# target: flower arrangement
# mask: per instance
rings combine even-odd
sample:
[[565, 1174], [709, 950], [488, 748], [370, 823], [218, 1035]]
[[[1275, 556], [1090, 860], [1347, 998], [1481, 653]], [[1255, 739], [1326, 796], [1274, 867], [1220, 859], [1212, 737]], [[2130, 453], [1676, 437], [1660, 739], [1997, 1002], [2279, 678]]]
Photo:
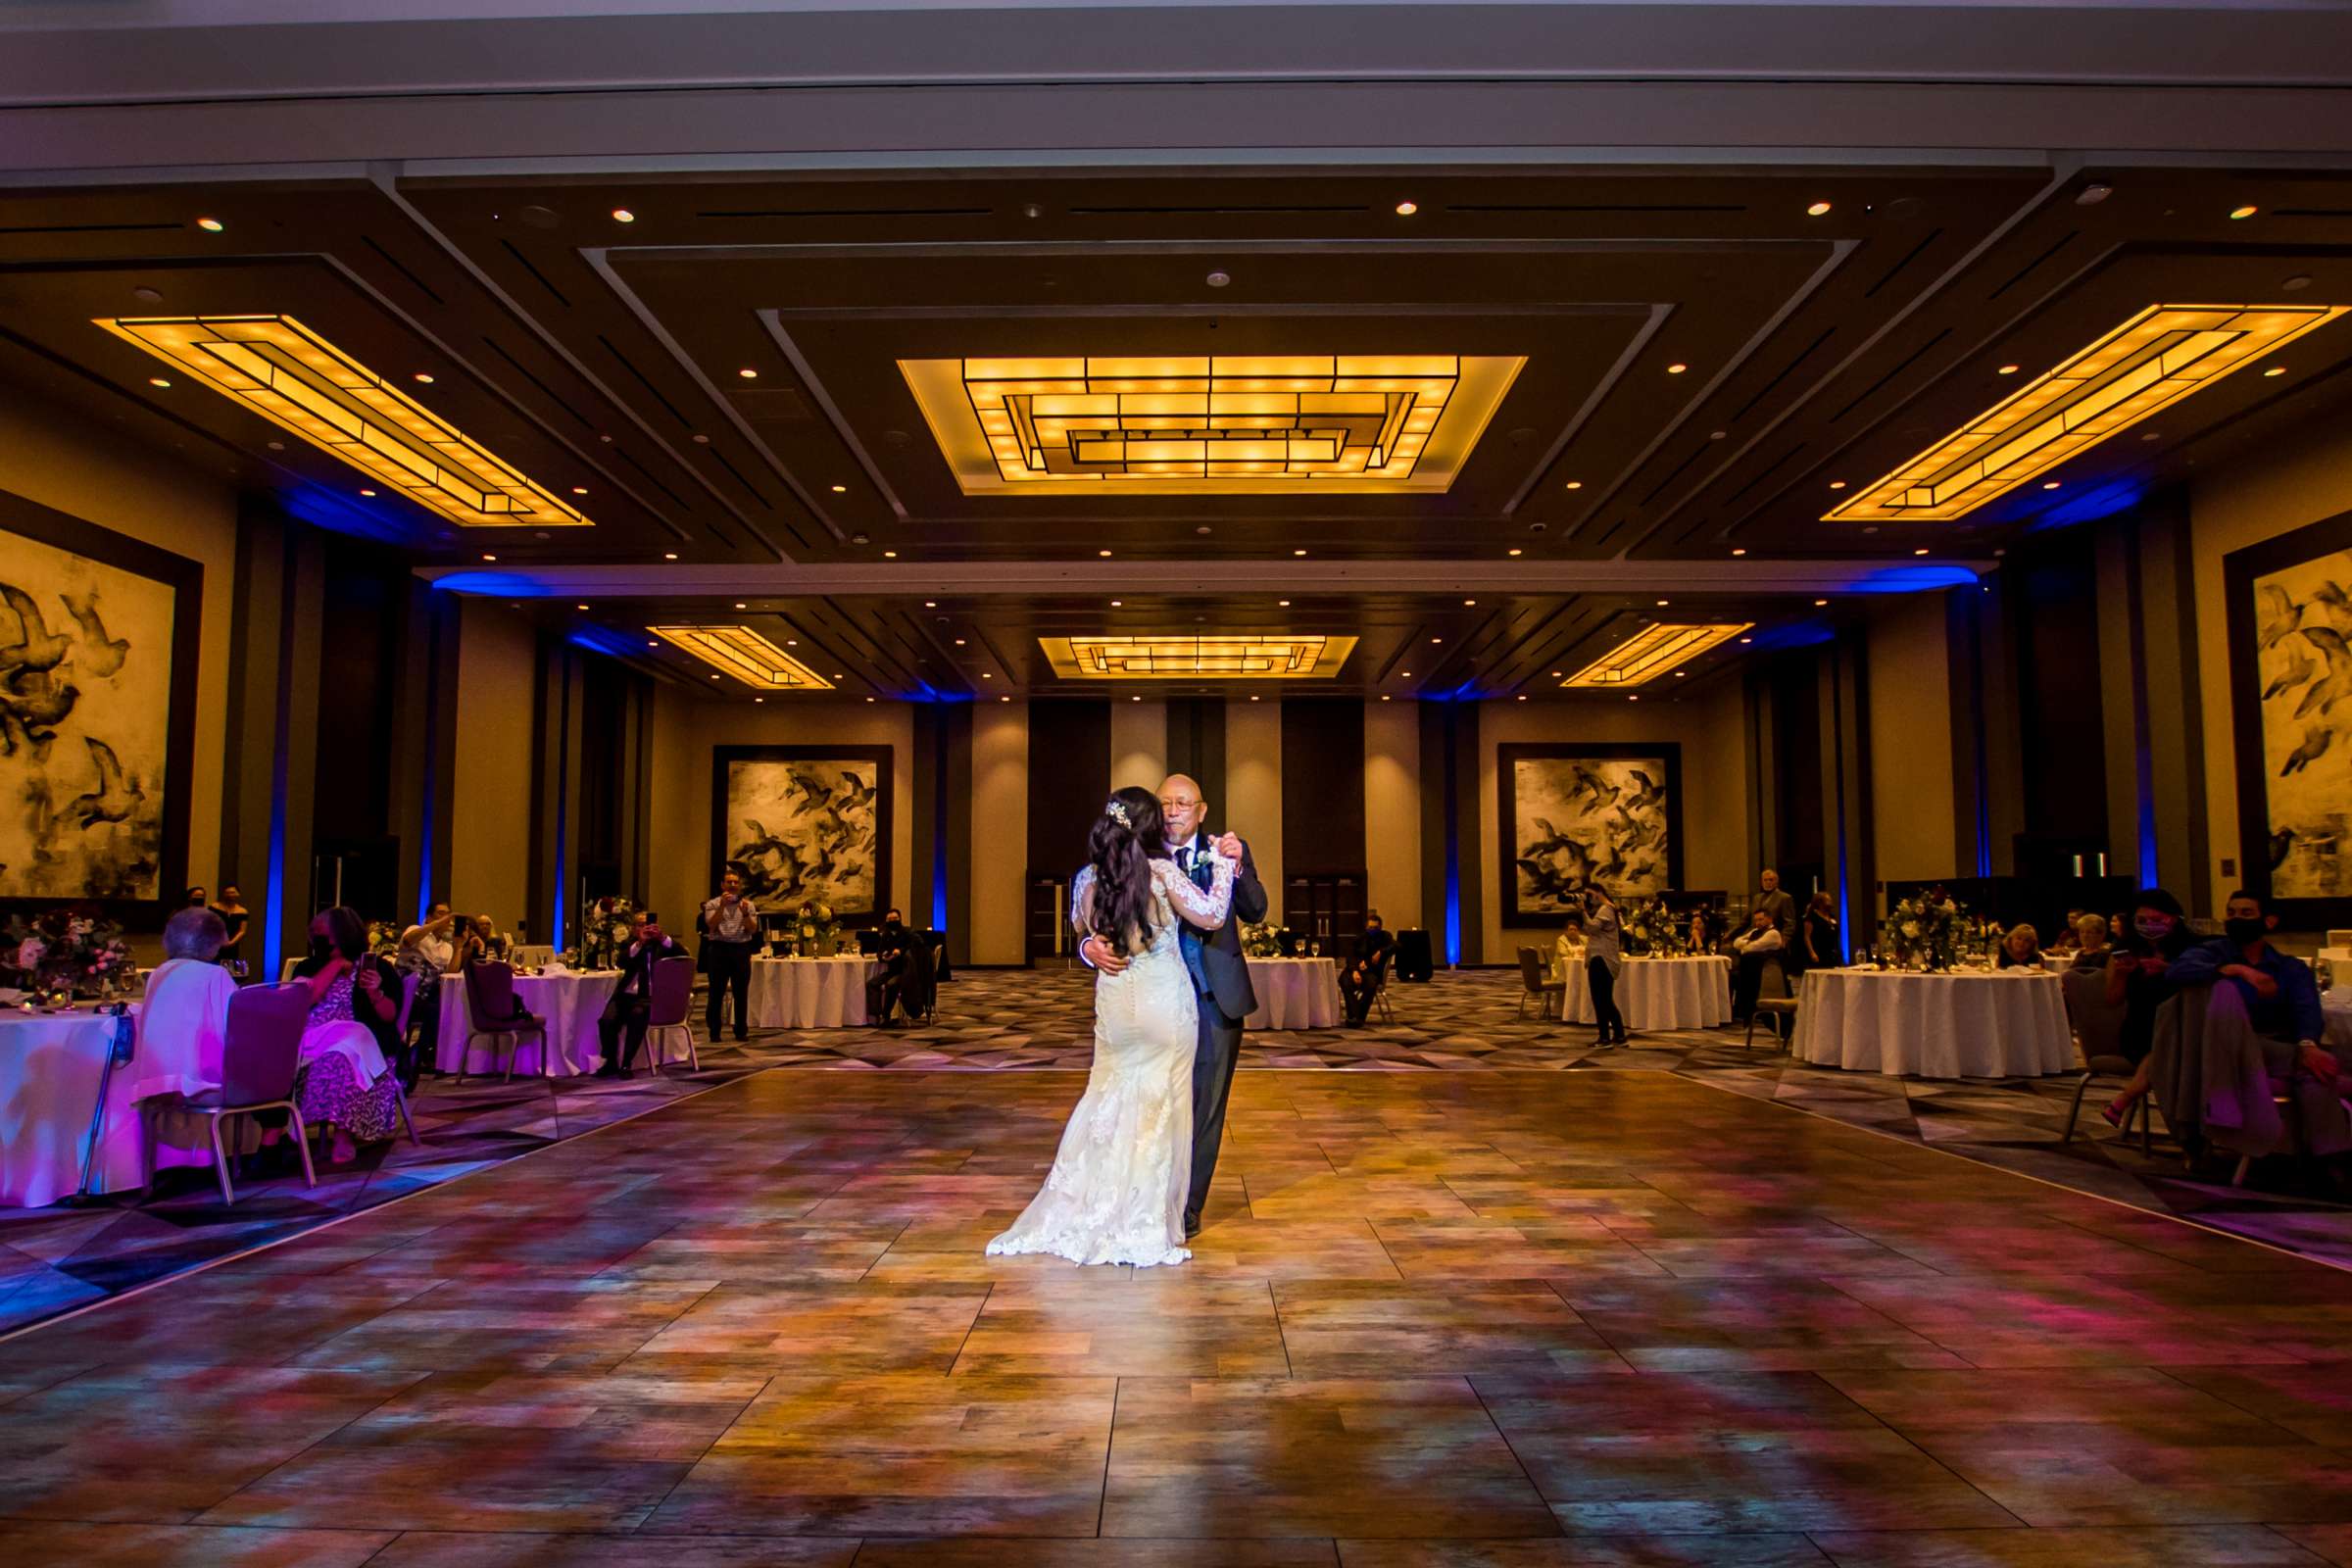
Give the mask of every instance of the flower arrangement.
[[1279, 956], [1281, 952], [1278, 930], [1272, 924], [1263, 922], [1252, 923], [1244, 922], [1241, 927], [1241, 938], [1245, 956], [1267, 958]]
[[368, 954], [381, 957], [390, 958], [397, 956], [404, 928], [394, 922], [377, 920], [368, 922], [367, 929]]
[[811, 901], [787, 917], [786, 928], [800, 954], [805, 956], [827, 955], [838, 950], [842, 934], [841, 927], [829, 906]]
[[631, 938], [638, 907], [626, 898], [614, 898], [609, 907], [594, 905], [585, 914], [577, 957], [581, 966], [590, 969], [610, 969], [617, 966], [620, 954]]
[[39, 912], [28, 921], [12, 915], [5, 934], [5, 952], [0, 952], [0, 968], [11, 970], [22, 989], [44, 993], [93, 991], [106, 995], [132, 976], [136, 968], [119, 923], [103, 918], [86, 906], [66, 906]]
[[1938, 886], [1920, 896], [1900, 901], [1890, 911], [1886, 925], [1886, 945], [1899, 965], [1936, 972], [1948, 971], [1958, 963], [1970, 932], [1965, 910]]
[[1679, 955], [1687, 944], [1688, 922], [1674, 913], [1662, 899], [1654, 898], [1624, 910], [1620, 923], [1623, 950], [1630, 956], [1667, 956]]

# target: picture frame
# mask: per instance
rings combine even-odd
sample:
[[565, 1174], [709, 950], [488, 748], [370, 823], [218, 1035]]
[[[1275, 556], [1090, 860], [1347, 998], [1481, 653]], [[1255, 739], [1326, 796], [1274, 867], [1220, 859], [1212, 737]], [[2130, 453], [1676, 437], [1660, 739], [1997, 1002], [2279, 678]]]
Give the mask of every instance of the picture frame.
[[[140, 728], [156, 745], [143, 760], [122, 759], [128, 767], [119, 794], [127, 802], [160, 780], [161, 803], [150, 812], [141, 799], [128, 807], [155, 836], [153, 893], [139, 896], [93, 894], [83, 890], [25, 891], [0, 868], [0, 913], [26, 913], [68, 903], [86, 905], [132, 930], [157, 930], [184, 896], [188, 868], [196, 697], [202, 627], [203, 563], [18, 496], [0, 491], [0, 531], [103, 569], [154, 584], [171, 606], [167, 670], [140, 685], [161, 691], [165, 708], [160, 726], [149, 721]], [[118, 685], [121, 662], [135, 656], [143, 615], [118, 615], [112, 625], [104, 624], [106, 605], [91, 603], [98, 615], [84, 628], [63, 607], [46, 604], [50, 595], [34, 595], [46, 630], [108, 648], [128, 644], [114, 655], [119, 663], [101, 688], [84, 647], [77, 685], [90, 688], [51, 732], [50, 753], [65, 770], [75, 765], [71, 751], [55, 748], [90, 733], [95, 696]], [[34, 760], [28, 732], [10, 736], [18, 750], [0, 760], [0, 771], [19, 759]], [[1, 617], [18, 634], [30, 635], [22, 612], [13, 606]], [[109, 788], [104, 771], [93, 771], [91, 789], [102, 795]], [[69, 772], [52, 793], [75, 787]], [[89, 766], [97, 754], [85, 750], [81, 762]], [[22, 554], [16, 570], [32, 569]], [[53, 613], [61, 626], [46, 627]]]
[[2352, 512], [2344, 512], [2228, 554], [2223, 560], [2231, 725], [2236, 766], [2239, 884], [2260, 896], [2287, 929], [2318, 930], [2352, 924], [2352, 694], [2333, 700], [2313, 691], [2333, 673], [2352, 683], [2352, 656], [2343, 651], [2352, 612]]
[[[1497, 830], [1501, 922], [1506, 928], [1564, 926], [1570, 910], [1542, 885], [1562, 876], [1572, 877], [1589, 864], [1619, 905], [1680, 888], [1684, 879], [1681, 745], [1676, 742], [1633, 743], [1508, 743], [1496, 747]], [[1579, 774], [1577, 763], [1597, 764], [1587, 770], [1601, 782], [1579, 793], [1572, 814], [1565, 804]], [[1522, 764], [1535, 768], [1557, 762], [1558, 783], [1521, 777]], [[1596, 790], [1632, 791], [1620, 799], [1597, 800]], [[1539, 875], [1522, 864], [1523, 859], [1544, 860], [1547, 868]], [[1631, 826], [1614, 815], [1620, 804], [1635, 820]], [[1556, 831], [1547, 837], [1533, 825], [1539, 817]], [[1663, 777], [1652, 776], [1643, 762], [1662, 768]], [[1655, 861], [1655, 875], [1634, 875]], [[1541, 799], [1530, 799], [1530, 786], [1539, 784]], [[1664, 844], [1653, 842], [1662, 827]]]
[[[894, 748], [883, 746], [765, 744], [713, 746], [710, 886], [715, 889], [731, 861], [747, 871], [747, 892], [771, 917], [810, 902], [824, 903], [845, 929], [876, 925], [890, 906], [895, 796]], [[742, 810], [748, 799], [760, 801], [760, 816]], [[857, 858], [858, 866], [843, 865], [845, 853]], [[765, 772], [765, 779], [752, 779], [749, 770]]]

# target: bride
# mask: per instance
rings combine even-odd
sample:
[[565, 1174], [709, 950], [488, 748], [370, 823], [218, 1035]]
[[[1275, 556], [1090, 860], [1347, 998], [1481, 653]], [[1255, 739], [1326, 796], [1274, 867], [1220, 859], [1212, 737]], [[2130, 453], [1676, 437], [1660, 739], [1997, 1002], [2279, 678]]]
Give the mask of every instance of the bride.
[[1166, 858], [1162, 809], [1152, 794], [1132, 786], [1115, 792], [1090, 834], [1090, 861], [1072, 886], [1077, 919], [1132, 960], [1117, 974], [1098, 973], [1094, 1062], [1086, 1092], [1070, 1116], [1045, 1186], [1012, 1227], [987, 1244], [989, 1254], [1049, 1253], [1082, 1264], [1171, 1265], [1185, 1260], [1183, 1211], [1190, 1178], [1193, 1068], [1198, 1033], [1196, 988], [1182, 956], [1178, 916], [1207, 931], [1222, 925], [1230, 908], [1235, 860], [1208, 855], [1209, 885], [1203, 889]]

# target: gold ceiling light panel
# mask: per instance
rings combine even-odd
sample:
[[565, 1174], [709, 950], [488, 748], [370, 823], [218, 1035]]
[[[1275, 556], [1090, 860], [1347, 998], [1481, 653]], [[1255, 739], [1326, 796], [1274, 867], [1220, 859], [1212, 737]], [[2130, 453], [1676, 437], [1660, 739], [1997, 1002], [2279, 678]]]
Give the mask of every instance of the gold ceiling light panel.
[[651, 626], [648, 631], [703, 661], [721, 673], [762, 691], [821, 691], [834, 689], [832, 682], [754, 629], [738, 625], [706, 625], [702, 626]]
[[591, 520], [289, 316], [98, 318], [96, 323], [454, 523], [466, 527], [590, 526]]
[[1229, 495], [1322, 492], [1430, 494], [1448, 490], [1523, 365], [1524, 357], [1430, 355], [1260, 356], [902, 360], [898, 364], [963, 493], [1047, 495], [1086, 493]]
[[1661, 674], [1687, 665], [1689, 662], [1751, 629], [1751, 623], [1657, 624], [1646, 626], [1614, 649], [1561, 682], [1564, 688], [1618, 689], [1642, 684]]
[[2347, 313], [2348, 306], [2155, 306], [2146, 309], [1942, 440], [1825, 514], [1824, 520], [1947, 520], [1959, 517], [2035, 479], [2068, 459]]
[[1234, 634], [1040, 637], [1040, 646], [1055, 675], [1065, 679], [1100, 680], [1193, 678], [1257, 679], [1327, 679], [1336, 675], [1357, 641], [1351, 636], [1239, 633]]

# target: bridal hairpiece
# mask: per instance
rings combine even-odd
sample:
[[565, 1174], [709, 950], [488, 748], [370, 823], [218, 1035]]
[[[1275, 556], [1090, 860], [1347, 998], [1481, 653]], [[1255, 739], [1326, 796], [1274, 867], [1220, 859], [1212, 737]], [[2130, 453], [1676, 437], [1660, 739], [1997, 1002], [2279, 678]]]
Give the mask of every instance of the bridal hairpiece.
[[1105, 815], [1115, 820], [1123, 827], [1132, 827], [1127, 808], [1123, 802], [1114, 799], [1106, 804]]

